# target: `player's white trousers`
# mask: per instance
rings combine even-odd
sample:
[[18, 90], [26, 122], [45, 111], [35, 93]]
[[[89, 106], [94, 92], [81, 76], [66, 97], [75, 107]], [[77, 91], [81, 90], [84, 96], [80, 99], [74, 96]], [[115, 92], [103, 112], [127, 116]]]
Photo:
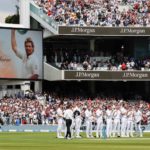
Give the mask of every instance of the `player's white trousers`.
[[121, 125], [121, 137], [125, 137], [126, 136], [127, 126], [127, 119], [126, 118], [122, 118]]
[[57, 136], [58, 138], [62, 136], [61, 134], [63, 126], [63, 119], [61, 118], [57, 120], [58, 122], [57, 132]]
[[113, 137], [117, 136], [115, 135], [120, 136], [120, 119], [114, 119], [113, 128]]
[[132, 120], [128, 120], [127, 125], [127, 137], [131, 136], [132, 138], [133, 136], [133, 121]]
[[106, 122], [107, 122], [106, 129], [106, 133], [107, 137], [111, 137], [112, 129], [112, 119], [107, 119]]
[[77, 117], [75, 120], [75, 133], [77, 137], [80, 136], [80, 131], [81, 123], [82, 121], [80, 117]]
[[86, 136], [88, 137], [92, 136], [92, 122], [88, 120], [86, 122]]
[[137, 123], [135, 123], [135, 127], [137, 134], [139, 131], [140, 137], [143, 137], [143, 133], [141, 127], [141, 122]]
[[97, 121], [96, 135], [97, 139], [99, 136], [102, 137], [102, 134], [103, 122], [101, 118], [98, 118]]
[[74, 130], [75, 132], [75, 119], [72, 119], [72, 123], [70, 128], [71, 132], [71, 136], [74, 137], [74, 132], [75, 134]]

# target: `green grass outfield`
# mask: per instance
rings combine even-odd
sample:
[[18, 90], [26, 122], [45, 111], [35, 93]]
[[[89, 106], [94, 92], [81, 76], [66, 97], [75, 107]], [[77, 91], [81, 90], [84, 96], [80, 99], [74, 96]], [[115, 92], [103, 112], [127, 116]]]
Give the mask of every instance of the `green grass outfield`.
[[121, 138], [101, 139], [86, 139], [88, 138], [76, 139], [69, 140], [63, 139], [57, 139], [56, 137], [56, 133], [23, 133], [25, 132], [19, 133], [7, 133], [1, 132], [0, 135], [0, 150], [150, 150], [150, 133], [145, 133], [143, 138]]

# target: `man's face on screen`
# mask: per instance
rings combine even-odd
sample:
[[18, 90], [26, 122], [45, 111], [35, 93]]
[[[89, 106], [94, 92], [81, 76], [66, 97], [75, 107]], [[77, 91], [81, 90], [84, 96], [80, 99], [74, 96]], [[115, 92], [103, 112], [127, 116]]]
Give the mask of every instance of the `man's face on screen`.
[[25, 45], [25, 48], [27, 56], [31, 55], [32, 54], [34, 50], [33, 46], [31, 42], [27, 42]]

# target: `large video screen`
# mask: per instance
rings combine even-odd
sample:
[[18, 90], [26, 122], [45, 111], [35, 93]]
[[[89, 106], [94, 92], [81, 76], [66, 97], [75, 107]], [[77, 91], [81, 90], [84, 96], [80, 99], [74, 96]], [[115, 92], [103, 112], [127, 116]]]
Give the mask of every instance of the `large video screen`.
[[30, 3], [29, 5], [30, 0], [0, 0], [0, 27], [21, 28], [29, 28], [30, 26], [29, 19], [30, 21]]
[[42, 31], [40, 30], [19, 29], [7, 28], [0, 28], [0, 78], [7, 79], [19, 79], [34, 80], [38, 80], [43, 78], [43, 56]]

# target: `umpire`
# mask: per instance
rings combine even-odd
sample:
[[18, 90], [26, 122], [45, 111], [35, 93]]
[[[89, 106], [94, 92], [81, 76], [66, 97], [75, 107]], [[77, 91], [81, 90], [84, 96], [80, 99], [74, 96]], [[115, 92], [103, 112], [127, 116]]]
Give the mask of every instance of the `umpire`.
[[70, 104], [68, 104], [65, 111], [64, 116], [64, 118], [66, 122], [66, 126], [67, 130], [65, 138], [67, 139], [71, 139], [71, 132], [70, 128], [72, 123], [73, 116], [72, 105]]

